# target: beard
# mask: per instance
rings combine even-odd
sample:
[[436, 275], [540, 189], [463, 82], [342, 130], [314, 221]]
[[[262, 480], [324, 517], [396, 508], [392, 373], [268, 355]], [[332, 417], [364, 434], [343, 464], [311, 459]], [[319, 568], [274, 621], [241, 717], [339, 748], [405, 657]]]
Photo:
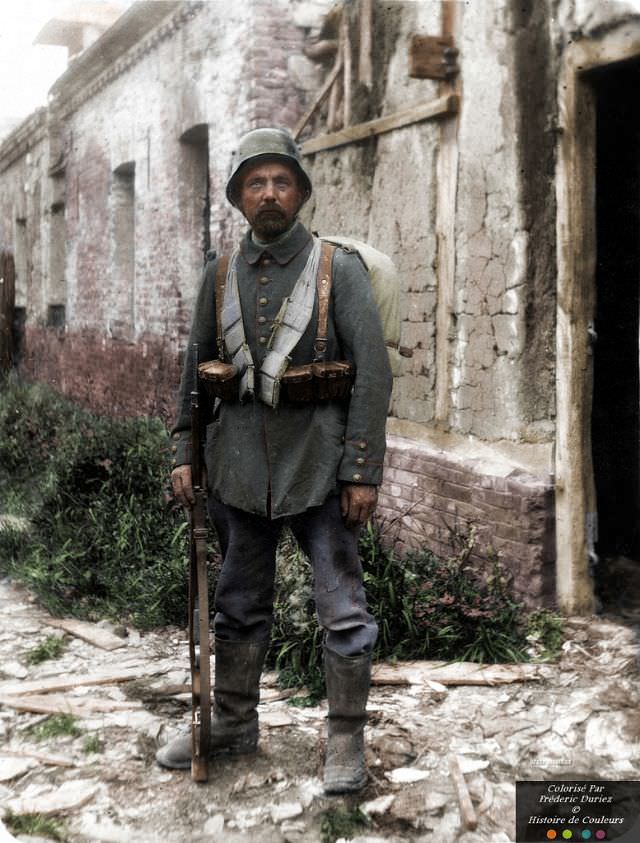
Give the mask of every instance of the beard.
[[259, 212], [254, 219], [253, 229], [260, 239], [274, 239], [286, 231], [290, 223], [285, 214], [281, 211], [277, 209], [270, 209]]

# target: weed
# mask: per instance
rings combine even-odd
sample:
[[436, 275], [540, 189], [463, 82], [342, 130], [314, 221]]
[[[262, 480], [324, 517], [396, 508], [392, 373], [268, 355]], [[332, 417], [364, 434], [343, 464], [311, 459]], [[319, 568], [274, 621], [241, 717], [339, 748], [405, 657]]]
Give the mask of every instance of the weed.
[[[185, 540], [186, 526], [181, 510], [169, 507], [162, 492], [168, 476], [167, 431], [158, 420], [142, 419], [115, 421], [84, 412], [43, 387], [25, 387], [11, 379], [0, 384], [2, 395], [0, 415], [0, 507], [29, 514], [31, 523], [28, 542], [12, 530], [0, 530], [0, 562], [3, 572], [21, 580], [36, 592], [49, 611], [87, 618], [110, 617], [128, 621], [142, 627], [185, 621], [186, 605]], [[29, 476], [28, 484], [19, 478]]]
[[366, 828], [369, 824], [368, 818], [358, 808], [350, 809], [342, 806], [328, 811], [323, 814], [321, 824], [321, 837], [322, 843], [333, 843], [341, 838], [350, 839]]
[[560, 654], [564, 638], [563, 628], [564, 620], [560, 615], [547, 609], [541, 609], [533, 612], [528, 616], [525, 635], [528, 643], [527, 654], [532, 661], [539, 662], [555, 661]]
[[51, 635], [46, 638], [27, 653], [26, 660], [29, 665], [37, 665], [47, 660], [59, 658], [63, 653], [67, 647], [67, 643], [64, 639], [57, 636]]
[[22, 814], [20, 815], [9, 812], [5, 815], [4, 820], [10, 832], [16, 835], [20, 835], [47, 838], [64, 843], [67, 838], [67, 829], [65, 824], [57, 820], [38, 814]]
[[82, 731], [77, 724], [76, 720], [72, 715], [64, 714], [57, 714], [49, 717], [44, 720], [30, 726], [26, 727], [22, 730], [25, 735], [37, 741], [43, 741], [58, 737], [65, 736], [77, 737], [81, 735]]
[[104, 752], [105, 745], [103, 740], [96, 735], [88, 735], [83, 742], [83, 752], [86, 754], [98, 754]]

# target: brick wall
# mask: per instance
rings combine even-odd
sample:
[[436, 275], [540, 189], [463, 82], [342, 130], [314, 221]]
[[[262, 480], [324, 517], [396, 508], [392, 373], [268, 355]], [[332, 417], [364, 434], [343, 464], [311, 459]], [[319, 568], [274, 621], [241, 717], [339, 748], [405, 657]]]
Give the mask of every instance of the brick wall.
[[515, 468], [507, 473], [493, 474], [481, 469], [477, 460], [457, 456], [444, 450], [391, 435], [388, 440], [383, 487], [381, 491], [378, 513], [384, 523], [386, 537], [401, 550], [426, 547], [444, 558], [454, 553], [453, 536], [466, 536], [472, 526], [477, 529], [473, 557], [484, 560], [497, 556], [512, 585], [515, 596], [529, 605], [553, 605], [555, 594], [554, 489], [551, 481]]

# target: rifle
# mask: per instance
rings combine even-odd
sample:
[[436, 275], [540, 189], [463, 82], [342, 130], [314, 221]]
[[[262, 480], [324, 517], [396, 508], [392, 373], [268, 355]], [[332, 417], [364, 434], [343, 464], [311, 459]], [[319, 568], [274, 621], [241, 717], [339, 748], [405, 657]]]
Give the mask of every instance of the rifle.
[[189, 614], [189, 650], [192, 685], [192, 759], [191, 772], [193, 781], [206, 782], [208, 778], [208, 763], [210, 732], [210, 698], [211, 694], [210, 673], [209, 623], [207, 554], [206, 495], [202, 454], [203, 425], [199, 391], [198, 368], [198, 345], [194, 343], [194, 380], [191, 395], [191, 465], [193, 490], [195, 501], [190, 512]]

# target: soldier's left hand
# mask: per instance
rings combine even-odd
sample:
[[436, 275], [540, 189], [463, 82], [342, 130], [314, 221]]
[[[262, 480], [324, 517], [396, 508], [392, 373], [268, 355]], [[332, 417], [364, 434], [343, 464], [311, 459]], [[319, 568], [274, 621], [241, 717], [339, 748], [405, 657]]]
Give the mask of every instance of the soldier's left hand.
[[352, 527], [364, 525], [372, 515], [376, 507], [378, 495], [378, 487], [374, 485], [354, 484], [347, 484], [342, 487], [341, 498], [341, 512], [347, 527]]

